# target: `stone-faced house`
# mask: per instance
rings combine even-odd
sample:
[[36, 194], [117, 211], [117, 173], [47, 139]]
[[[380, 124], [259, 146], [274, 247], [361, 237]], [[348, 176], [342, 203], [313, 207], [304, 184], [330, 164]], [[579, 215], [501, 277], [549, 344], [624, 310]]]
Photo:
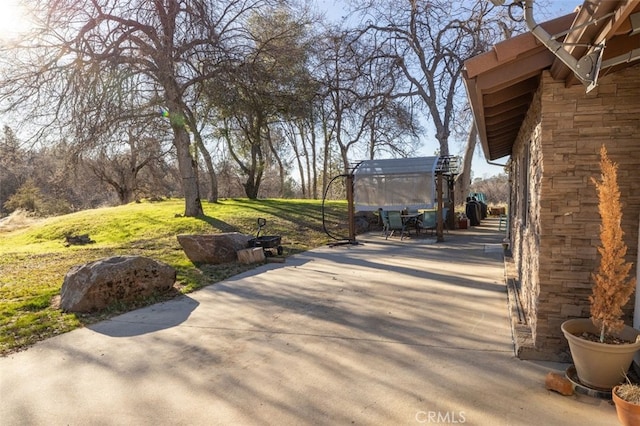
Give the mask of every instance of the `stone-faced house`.
[[[569, 361], [568, 345], [560, 330], [561, 323], [569, 318], [590, 316], [588, 296], [591, 292], [591, 274], [597, 269], [600, 219], [597, 207], [597, 195], [591, 177], [599, 178], [599, 150], [604, 143], [611, 160], [618, 163], [618, 177], [624, 211], [622, 224], [628, 249], [627, 260], [636, 263], [638, 252], [638, 228], [640, 216], [640, 0], [587, 0], [576, 12], [541, 24], [547, 33], [564, 38], [564, 49], [576, 58], [581, 58], [589, 47], [605, 43], [597, 85], [588, 92], [574, 72], [535, 36], [530, 31], [495, 45], [492, 50], [465, 62], [464, 78], [484, 153], [488, 160], [505, 163], [510, 179], [510, 196], [508, 237], [511, 245], [512, 261], [506, 264], [508, 277], [513, 277], [509, 298], [519, 310], [512, 318], [517, 355], [522, 358]], [[633, 296], [627, 307], [627, 321], [630, 325], [634, 306]]]

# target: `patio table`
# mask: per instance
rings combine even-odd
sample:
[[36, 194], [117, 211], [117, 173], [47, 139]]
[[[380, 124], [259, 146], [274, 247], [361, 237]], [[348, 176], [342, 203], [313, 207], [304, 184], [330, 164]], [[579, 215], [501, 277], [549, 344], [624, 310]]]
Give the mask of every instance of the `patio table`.
[[411, 213], [401, 214], [401, 217], [406, 230], [408, 234], [409, 230], [409, 226], [414, 226], [416, 230], [416, 234], [419, 234], [419, 228], [418, 219], [422, 214], [423, 213], [416, 212], [415, 213]]

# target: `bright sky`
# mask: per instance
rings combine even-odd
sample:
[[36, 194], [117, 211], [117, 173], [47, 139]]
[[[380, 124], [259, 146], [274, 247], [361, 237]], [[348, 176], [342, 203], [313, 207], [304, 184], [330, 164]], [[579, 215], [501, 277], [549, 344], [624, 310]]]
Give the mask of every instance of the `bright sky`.
[[29, 27], [29, 22], [23, 9], [22, 4], [25, 0], [0, 0], [0, 44], [14, 37]]

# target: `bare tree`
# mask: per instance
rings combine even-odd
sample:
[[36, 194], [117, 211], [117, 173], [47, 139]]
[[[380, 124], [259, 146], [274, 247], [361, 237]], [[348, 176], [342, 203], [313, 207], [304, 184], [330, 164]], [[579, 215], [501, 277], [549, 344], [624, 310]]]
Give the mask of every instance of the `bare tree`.
[[168, 152], [162, 150], [160, 142], [149, 136], [137, 134], [136, 129], [130, 129], [125, 132], [118, 132], [113, 136], [122, 135], [119, 140], [99, 145], [90, 158], [84, 151], [84, 162], [99, 179], [114, 189], [121, 204], [127, 204], [134, 200], [143, 186], [139, 180], [140, 173], [145, 167], [149, 167], [152, 162], [161, 162]]
[[318, 169], [317, 165], [318, 159], [317, 152], [316, 135], [314, 131], [314, 126], [313, 115], [309, 115], [308, 117], [290, 121], [283, 123], [282, 127], [283, 135], [291, 148], [293, 159], [298, 169], [301, 193], [303, 198], [318, 199]]
[[[324, 96], [325, 102], [322, 107], [326, 113], [322, 115], [327, 121], [323, 124], [328, 127], [324, 135], [333, 137], [341, 159], [343, 172], [349, 170], [350, 166], [349, 154], [359, 148], [361, 152], [366, 152], [366, 144], [362, 141], [366, 140], [369, 118], [374, 113], [367, 111], [366, 107], [370, 98], [370, 93], [364, 93], [367, 88], [362, 81], [362, 76], [356, 64], [363, 62], [358, 52], [362, 49], [357, 40], [353, 40], [348, 32], [343, 32], [338, 34], [330, 35], [326, 39], [325, 56], [317, 73], [325, 88]], [[325, 162], [329, 159], [331, 149], [330, 145], [332, 141], [325, 138]]]
[[[185, 109], [187, 120], [191, 125], [195, 146], [197, 149], [199, 156], [201, 156], [205, 164], [208, 179], [209, 187], [208, 201], [214, 203], [218, 201], [219, 192], [218, 191], [218, 178], [214, 166], [212, 157], [205, 144], [202, 132], [208, 123], [199, 123], [196, 117], [201, 117], [211, 119], [211, 110], [205, 103], [204, 110], [198, 114], [194, 113], [193, 108], [186, 107]], [[199, 106], [200, 102], [193, 102], [197, 104], [196, 108]]]
[[450, 155], [449, 138], [458, 113], [466, 106], [466, 97], [462, 94], [461, 73], [465, 60], [484, 51], [492, 44], [500, 39], [501, 25], [506, 22], [512, 25], [512, 21], [501, 16], [489, 1], [434, 0], [430, 1], [414, 0], [399, 2], [392, 0], [364, 0], [355, 2], [355, 10], [363, 19], [361, 38], [369, 40], [362, 44], [374, 46], [370, 57], [378, 61], [384, 58], [404, 75], [404, 83], [397, 86], [393, 94], [397, 97], [414, 97], [421, 100], [435, 129], [435, 137], [439, 144], [440, 155]]
[[[40, 7], [41, 30], [8, 56], [3, 52], [2, 74], [0, 80], [0, 103], [5, 110], [20, 108], [25, 120], [34, 125], [42, 125], [36, 137], [44, 137], [56, 125], [64, 134], [73, 130], [73, 138], [81, 141], [94, 137], [122, 120], [145, 115], [150, 119], [161, 119], [159, 108], [165, 109], [177, 157], [185, 203], [185, 216], [197, 216], [203, 213], [198, 187], [196, 162], [190, 131], [197, 128], [196, 117], [189, 113], [190, 102], [195, 100], [194, 92], [201, 83], [216, 78], [220, 67], [246, 39], [245, 20], [251, 12], [267, 5], [270, 0], [245, 1], [241, 0], [132, 0], [125, 2], [117, 0], [44, 0], [37, 3]], [[102, 107], [108, 104], [119, 105], [113, 97], [126, 95], [137, 101], [114, 114], [106, 114]], [[102, 89], [125, 82], [130, 92], [110, 92]]]
[[487, 203], [491, 205], [507, 205], [509, 198], [509, 178], [507, 174], [503, 173], [486, 179], [476, 178], [470, 186], [470, 191], [484, 193], [487, 199]]
[[460, 173], [455, 179], [455, 193], [454, 198], [459, 203], [464, 202], [469, 192], [471, 181], [471, 167], [477, 139], [477, 129], [474, 122], [472, 121], [468, 135], [468, 139], [463, 157], [463, 162]]
[[315, 116], [319, 118], [316, 124], [316, 132], [321, 136], [323, 143], [323, 182], [325, 186], [329, 179], [328, 173], [334, 154], [339, 156], [341, 162], [339, 172], [344, 173], [353, 167], [355, 161], [365, 158], [374, 158], [389, 154], [393, 156], [406, 156], [415, 151], [420, 129], [410, 108], [411, 98], [394, 97], [399, 74], [384, 60], [376, 60], [371, 53], [376, 48], [365, 37], [361, 37], [359, 32], [342, 31], [333, 29], [323, 37], [319, 43], [314, 75], [322, 85], [318, 97]]

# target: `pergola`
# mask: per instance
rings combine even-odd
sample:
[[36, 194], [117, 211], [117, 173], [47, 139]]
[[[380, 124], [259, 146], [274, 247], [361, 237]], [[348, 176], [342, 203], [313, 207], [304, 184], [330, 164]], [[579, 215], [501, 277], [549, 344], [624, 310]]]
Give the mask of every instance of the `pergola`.
[[416, 157], [414, 158], [382, 159], [368, 160], [360, 162], [354, 171], [354, 194], [355, 210], [360, 211], [375, 211], [381, 208], [388, 210], [401, 210], [406, 209], [413, 210], [435, 208], [435, 195], [436, 167], [439, 157]]
[[[364, 160], [356, 165], [353, 172], [353, 184], [352, 188], [353, 210], [350, 215], [357, 211], [376, 211], [381, 208], [385, 210], [408, 210], [431, 209], [436, 208], [438, 212], [437, 239], [443, 242], [443, 221], [442, 212], [445, 192], [448, 203], [453, 207], [453, 185], [455, 177], [459, 172], [459, 158], [451, 156], [434, 156], [391, 159]], [[445, 182], [447, 187], [442, 187]]]

